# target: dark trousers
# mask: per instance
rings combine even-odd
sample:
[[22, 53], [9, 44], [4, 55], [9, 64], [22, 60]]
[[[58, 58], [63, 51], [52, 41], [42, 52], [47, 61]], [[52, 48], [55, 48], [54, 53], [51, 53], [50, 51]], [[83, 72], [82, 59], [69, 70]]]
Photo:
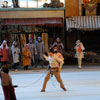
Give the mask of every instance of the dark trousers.
[[44, 67], [44, 61], [43, 60], [38, 58], [37, 56], [35, 59], [35, 63], [37, 67], [38, 63], [40, 65], [43, 67]]
[[28, 70], [28, 65], [26, 65], [25, 67], [24, 65], [24, 70]]
[[8, 64], [8, 61], [1, 61], [1, 66]]
[[17, 66], [19, 66], [19, 61], [18, 63], [14, 63], [13, 68], [16, 69], [17, 69]]
[[15, 93], [14, 88], [13, 86], [3, 86], [2, 89], [3, 87], [3, 91], [5, 100], [17, 100], [16, 97]]

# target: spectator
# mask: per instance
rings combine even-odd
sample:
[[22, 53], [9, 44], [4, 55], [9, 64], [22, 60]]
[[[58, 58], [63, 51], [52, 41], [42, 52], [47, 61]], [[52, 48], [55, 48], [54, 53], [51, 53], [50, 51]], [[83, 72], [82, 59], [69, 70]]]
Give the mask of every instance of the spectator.
[[1, 61], [2, 66], [3, 65], [8, 63], [9, 59], [8, 56], [9, 58], [10, 52], [9, 48], [6, 41], [7, 40], [4, 40], [0, 47], [0, 55], [2, 56]]
[[30, 39], [28, 45], [29, 45], [29, 49], [32, 57], [31, 60], [32, 67], [35, 63], [35, 67], [37, 67], [37, 65], [35, 61], [35, 58], [37, 54], [36, 46], [33, 44], [33, 39]]
[[27, 70], [28, 68], [29, 65], [30, 67], [31, 63], [31, 55], [28, 44], [26, 44], [23, 51], [23, 62], [24, 70]]
[[17, 72], [17, 66], [19, 65], [19, 61], [20, 49], [18, 47], [17, 41], [14, 41], [11, 47], [11, 48], [13, 59], [14, 68]]
[[79, 40], [76, 41], [76, 46], [74, 47], [76, 54], [75, 53], [75, 58], [79, 59], [78, 60], [78, 68], [80, 68], [81, 70], [82, 66], [82, 58], [84, 58], [84, 55], [83, 50], [85, 50], [85, 49], [81, 41]]
[[43, 59], [43, 55], [45, 51], [44, 43], [43, 42], [41, 37], [38, 37], [37, 41], [36, 42], [37, 55], [37, 62], [42, 65], [43, 68], [43, 62], [44, 64]]

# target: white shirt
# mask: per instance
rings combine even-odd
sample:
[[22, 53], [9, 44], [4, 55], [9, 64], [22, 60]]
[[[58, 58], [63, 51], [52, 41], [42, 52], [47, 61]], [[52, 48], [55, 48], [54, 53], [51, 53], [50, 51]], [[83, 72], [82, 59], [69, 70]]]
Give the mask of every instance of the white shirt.
[[18, 63], [19, 62], [19, 58], [20, 50], [19, 48], [14, 48], [13, 46], [12, 51], [13, 59], [13, 63]]
[[44, 57], [48, 62], [49, 60], [49, 63], [51, 67], [51, 68], [55, 68], [59, 67], [59, 63], [61, 68], [63, 64], [63, 61], [54, 54], [53, 56], [48, 56], [48, 57], [44, 55]]

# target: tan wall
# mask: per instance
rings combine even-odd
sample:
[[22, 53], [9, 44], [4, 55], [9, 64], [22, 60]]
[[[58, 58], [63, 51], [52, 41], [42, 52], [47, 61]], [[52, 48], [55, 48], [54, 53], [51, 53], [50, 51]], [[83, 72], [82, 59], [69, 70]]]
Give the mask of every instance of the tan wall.
[[79, 1], [77, 0], [65, 0], [65, 7], [66, 5], [65, 10], [65, 17], [70, 16], [78, 16], [79, 14], [79, 3], [78, 5]]
[[64, 10], [45, 10], [47, 11], [43, 10], [44, 11], [40, 10], [42, 11], [0, 11], [0, 18], [49, 18], [56, 17], [60, 17], [64, 18]]

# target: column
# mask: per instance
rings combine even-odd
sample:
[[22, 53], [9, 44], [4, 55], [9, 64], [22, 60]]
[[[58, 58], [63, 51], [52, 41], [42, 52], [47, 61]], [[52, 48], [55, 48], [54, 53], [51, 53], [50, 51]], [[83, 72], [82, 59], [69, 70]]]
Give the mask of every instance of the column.
[[65, 3], [65, 17], [70, 16], [78, 16], [79, 14], [79, 0], [66, 0]]

